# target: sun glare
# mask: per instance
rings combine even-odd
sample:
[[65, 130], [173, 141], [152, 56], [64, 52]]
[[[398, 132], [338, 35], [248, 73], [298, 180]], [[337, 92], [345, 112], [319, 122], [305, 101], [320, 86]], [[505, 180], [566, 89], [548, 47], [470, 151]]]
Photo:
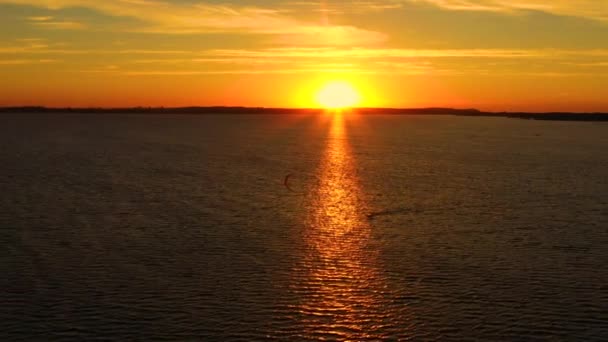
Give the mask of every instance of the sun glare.
[[335, 81], [326, 84], [317, 92], [317, 101], [320, 106], [329, 109], [340, 109], [354, 107], [361, 101], [361, 97], [355, 88], [350, 83], [342, 81]]

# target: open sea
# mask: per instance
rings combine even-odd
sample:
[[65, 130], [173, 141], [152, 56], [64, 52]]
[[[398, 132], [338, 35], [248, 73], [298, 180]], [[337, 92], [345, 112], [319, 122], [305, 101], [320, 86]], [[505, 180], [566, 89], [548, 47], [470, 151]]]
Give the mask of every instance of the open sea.
[[514, 119], [443, 116], [273, 115], [235, 115], [3, 114], [0, 123], [0, 341], [168, 340], [235, 341], [608, 341], [608, 123], [534, 121]]

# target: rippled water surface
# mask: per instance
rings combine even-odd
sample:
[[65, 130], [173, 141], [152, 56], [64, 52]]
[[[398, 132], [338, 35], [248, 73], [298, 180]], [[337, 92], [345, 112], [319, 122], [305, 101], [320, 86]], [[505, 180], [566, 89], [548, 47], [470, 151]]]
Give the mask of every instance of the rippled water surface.
[[510, 119], [430, 116], [283, 116], [5, 115], [0, 117], [0, 272], [0, 340], [79, 340], [104, 339], [240, 341], [292, 340], [368, 341], [389, 340], [564, 340], [599, 341], [608, 339], [608, 124], [541, 122]]

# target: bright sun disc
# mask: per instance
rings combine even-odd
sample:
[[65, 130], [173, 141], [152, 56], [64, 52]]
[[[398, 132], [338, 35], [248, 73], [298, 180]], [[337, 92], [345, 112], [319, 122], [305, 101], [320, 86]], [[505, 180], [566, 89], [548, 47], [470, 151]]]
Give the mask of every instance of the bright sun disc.
[[352, 85], [346, 82], [341, 81], [337, 81], [326, 84], [322, 87], [317, 94], [317, 101], [321, 107], [332, 109], [339, 109], [352, 107], [356, 105], [360, 102], [360, 95]]

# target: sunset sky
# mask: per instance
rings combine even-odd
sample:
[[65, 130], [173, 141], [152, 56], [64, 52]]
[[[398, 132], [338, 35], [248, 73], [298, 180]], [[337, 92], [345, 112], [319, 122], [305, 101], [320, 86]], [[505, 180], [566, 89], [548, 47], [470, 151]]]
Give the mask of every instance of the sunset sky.
[[608, 111], [608, 1], [598, 0], [387, 0], [343, 1], [147, 0], [0, 0], [0, 105], [93, 106], [156, 106], [229, 105], [283, 107], [315, 107], [314, 96], [329, 81], [345, 81], [353, 85], [361, 95], [361, 106], [402, 107], [438, 106], [476, 108], [485, 110], [572, 111]]

